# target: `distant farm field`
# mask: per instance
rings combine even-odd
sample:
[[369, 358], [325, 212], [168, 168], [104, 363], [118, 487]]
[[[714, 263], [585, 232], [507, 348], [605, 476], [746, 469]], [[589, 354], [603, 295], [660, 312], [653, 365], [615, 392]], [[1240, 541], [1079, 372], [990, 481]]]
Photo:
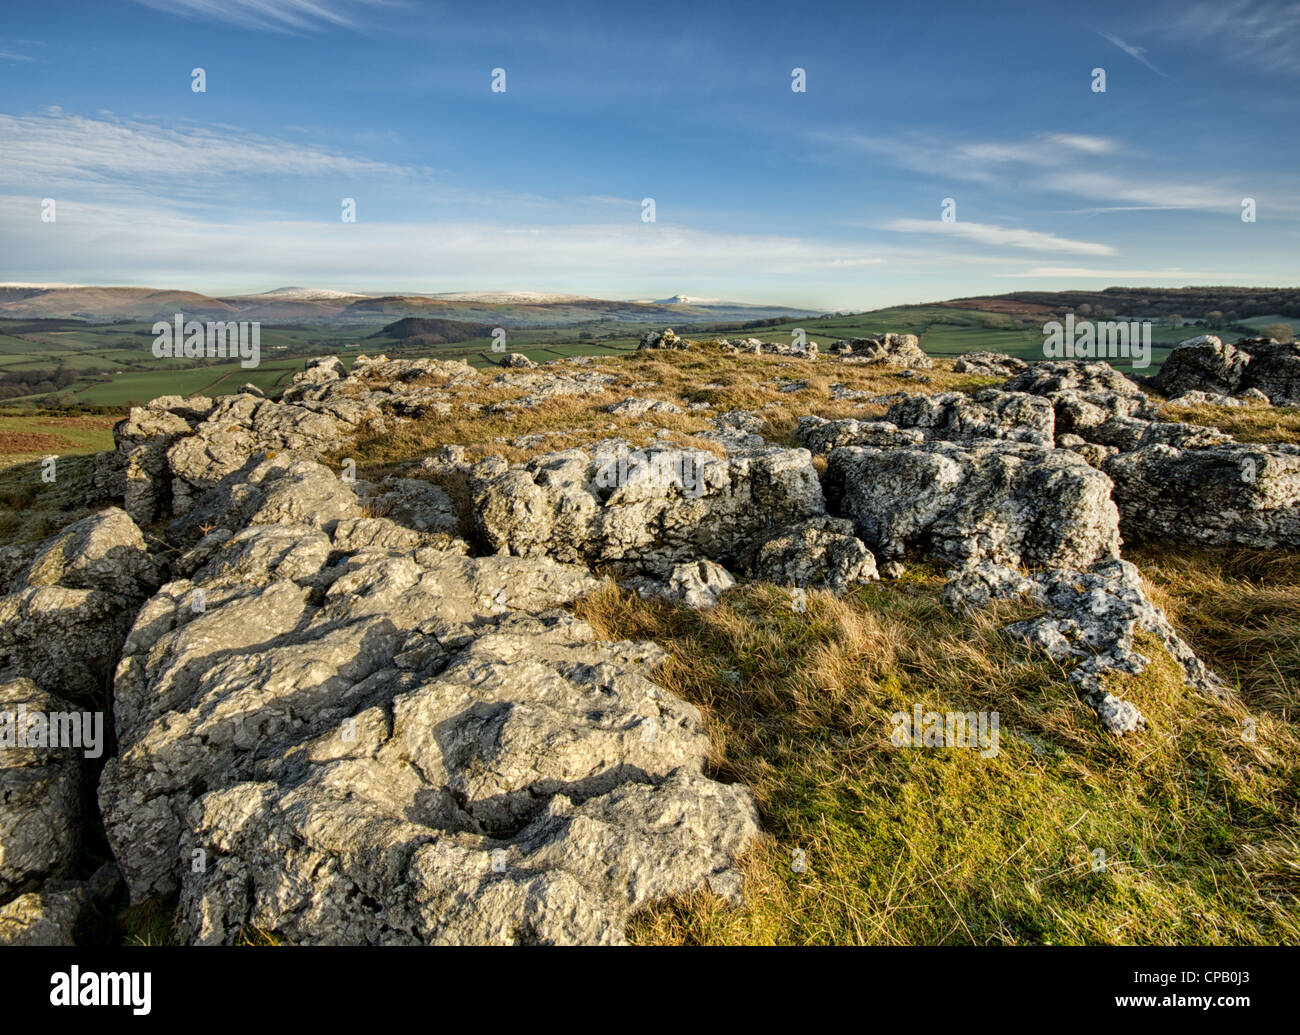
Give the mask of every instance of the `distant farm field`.
[[[518, 352], [539, 363], [574, 356], [618, 355], [636, 349], [643, 328], [597, 322], [584, 330], [571, 327], [510, 329], [503, 352], [494, 351], [492, 339], [482, 338], [442, 345], [420, 344], [411, 339], [390, 336], [385, 324], [363, 327], [261, 326], [261, 363], [247, 370], [237, 361], [162, 360], [153, 355], [151, 325], [143, 323], [76, 324], [71, 321], [0, 321], [0, 406], [93, 406], [121, 408], [167, 394], [230, 394], [249, 382], [269, 394], [279, 393], [313, 356], [338, 355], [348, 367], [358, 354], [462, 359], [479, 368], [499, 364], [507, 353]], [[924, 350], [935, 357], [954, 357], [970, 351], [999, 351], [1028, 360], [1042, 359], [1042, 316], [939, 305], [896, 306], [868, 313], [808, 318], [750, 326], [676, 329], [690, 337], [755, 337], [771, 341], [789, 341], [797, 331], [825, 347], [842, 338], [877, 336], [888, 332], [917, 334]], [[1153, 321], [1153, 361], [1143, 372], [1154, 373], [1171, 345], [1206, 329]], [[1230, 340], [1284, 319], [1255, 317], [1219, 332]]]
[[86, 455], [114, 448], [111, 428], [118, 418], [111, 415], [60, 416], [36, 414], [32, 415], [0, 415], [0, 469], [50, 456]]

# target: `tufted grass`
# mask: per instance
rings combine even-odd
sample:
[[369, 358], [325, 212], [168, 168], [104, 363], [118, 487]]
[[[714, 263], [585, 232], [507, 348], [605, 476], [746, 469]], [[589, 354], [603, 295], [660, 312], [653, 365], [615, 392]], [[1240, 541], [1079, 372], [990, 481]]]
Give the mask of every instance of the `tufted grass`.
[[1285, 443], [1300, 444], [1300, 407], [1276, 407], [1258, 406], [1236, 407], [1202, 406], [1186, 407], [1165, 407], [1161, 415], [1165, 420], [1197, 424], [1216, 428], [1245, 443]]
[[49, 483], [42, 478], [43, 468], [40, 460], [15, 463], [0, 470], [0, 547], [36, 541], [56, 534], [63, 528], [92, 511], [84, 505], [83, 492], [93, 470], [94, 456], [74, 454], [60, 457], [57, 462], [55, 480]]
[[[1153, 639], [1142, 644], [1153, 665], [1114, 688], [1139, 706], [1150, 723], [1144, 734], [1120, 739], [1105, 733], [1065, 681], [1062, 668], [1005, 638], [1000, 628], [1027, 605], [1007, 603], [967, 619], [950, 616], [937, 601], [941, 580], [924, 573], [895, 584], [865, 586], [843, 599], [811, 592], [804, 614], [790, 607], [789, 591], [763, 585], [741, 586], [710, 612], [690, 612], [609, 588], [578, 608], [603, 637], [654, 638], [671, 653], [657, 680], [702, 709], [711, 737], [711, 770], [721, 780], [746, 782], [756, 795], [766, 836], [744, 858], [749, 904], [738, 911], [703, 893], [658, 905], [635, 917], [628, 935], [643, 944], [1292, 944], [1300, 934], [1299, 739], [1282, 716], [1205, 698], [1184, 686], [1177, 666]], [[893, 747], [889, 716], [916, 704], [939, 711], [998, 710], [1001, 752], [986, 760], [971, 750]], [[806, 871], [792, 870], [794, 851], [805, 852]], [[1096, 849], [1105, 850], [1105, 870], [1093, 870]], [[1247, 719], [1255, 721], [1256, 740], [1242, 737]]]
[[119, 939], [123, 944], [143, 946], [162, 946], [179, 944], [177, 936], [177, 927], [179, 919], [178, 896], [173, 894], [169, 896], [155, 896], [125, 907], [118, 912], [116, 919]]
[[1264, 710], [1292, 723], [1300, 723], [1300, 551], [1232, 549], [1190, 551], [1180, 546], [1146, 544], [1125, 551], [1126, 558], [1137, 564], [1154, 590], [1153, 595], [1182, 635], [1217, 673], [1240, 687], [1244, 700], [1253, 708]]

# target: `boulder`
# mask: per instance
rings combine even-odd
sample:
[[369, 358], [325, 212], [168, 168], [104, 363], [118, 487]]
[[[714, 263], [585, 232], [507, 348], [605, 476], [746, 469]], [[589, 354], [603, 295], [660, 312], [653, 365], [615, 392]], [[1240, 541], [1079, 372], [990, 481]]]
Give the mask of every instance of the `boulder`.
[[1300, 345], [1261, 338], [1240, 340], [1233, 346], [1210, 334], [1181, 342], [1171, 353], [1154, 380], [1154, 386], [1171, 399], [1196, 391], [1219, 396], [1235, 396], [1252, 389], [1262, 394], [1274, 405], [1300, 405]]
[[[1106, 458], [1101, 467], [1114, 483], [1114, 498], [1119, 507], [1126, 540], [1154, 540], [1191, 543], [1204, 546], [1300, 547], [1300, 447], [1285, 445], [1273, 446], [1216, 441], [1210, 434], [1208, 446], [1193, 440], [1182, 446], [1157, 442]], [[1194, 426], [1165, 425], [1170, 428], [1189, 427], [1205, 433]]]
[[644, 573], [665, 579], [676, 565], [707, 558], [728, 566], [756, 538], [826, 512], [818, 476], [807, 450], [767, 446], [731, 452], [725, 459], [705, 451], [664, 446], [630, 449], [625, 442], [607, 441], [590, 450], [574, 449], [545, 454], [521, 464], [509, 464], [499, 456], [481, 462], [469, 474], [477, 533], [488, 548], [520, 556], [550, 555], [561, 561], [605, 565], [622, 574]]
[[725, 592], [736, 585], [736, 579], [723, 567], [707, 559], [676, 565], [670, 573], [662, 589], [657, 594], [672, 602], [694, 609], [705, 609], [713, 607]]
[[29, 679], [19, 678], [0, 684], [0, 902], [37, 889], [48, 880], [67, 876], [74, 870], [81, 843], [81, 799], [82, 755], [75, 747], [49, 746], [47, 737], [28, 727], [28, 717], [39, 716], [45, 726], [55, 713], [70, 714], [74, 709], [70, 703], [41, 689]]
[[107, 924], [113, 899], [120, 887], [120, 878], [113, 863], [105, 863], [87, 880], [48, 880], [40, 890], [20, 895], [0, 906], [0, 946], [47, 947], [71, 947], [93, 942]]
[[176, 514], [185, 514], [199, 496], [242, 468], [253, 457], [265, 455], [315, 458], [340, 448], [348, 442], [356, 428], [334, 415], [301, 406], [274, 402], [238, 393], [220, 399], [209, 417], [194, 429], [194, 434], [179, 439], [167, 450], [167, 464], [172, 477], [172, 511]]
[[196, 543], [212, 528], [241, 529], [248, 525], [283, 523], [303, 524], [329, 532], [337, 521], [362, 517], [360, 502], [352, 487], [320, 464], [286, 454], [267, 459], [256, 457], [222, 479], [203, 495], [180, 517], [169, 524], [168, 533], [173, 541], [190, 545]]
[[976, 351], [961, 355], [954, 363], [954, 372], [982, 376], [1008, 378], [1027, 369], [1028, 363], [1024, 360], [1015, 357], [987, 351]]
[[[646, 678], [664, 653], [651, 643], [600, 643], [586, 624], [556, 607], [601, 585], [584, 570], [543, 558], [469, 557], [451, 551], [366, 548], [328, 563], [334, 554], [286, 570], [277, 548], [256, 552], [272, 561], [232, 585], [226, 554], [244, 550], [234, 537], [191, 579], [169, 583], [144, 607], [128, 642], [117, 683], [119, 756], [107, 764], [98, 794], [108, 835], [135, 900], [179, 888], [184, 937], [198, 943], [229, 943], [251, 928], [274, 930], [292, 944], [619, 943], [629, 913], [660, 897], [711, 888], [734, 899], [741, 889], [733, 859], [758, 832], [754, 806], [746, 792], [702, 777], [708, 743], [698, 712]], [[266, 525], [245, 530], [254, 539], [271, 538], [284, 529]], [[286, 526], [292, 534], [313, 537], [313, 528]], [[196, 589], [206, 593], [202, 610], [192, 607]]]
[[292, 380], [293, 385], [314, 385], [327, 384], [347, 377], [347, 372], [341, 360], [335, 356], [327, 356], [308, 360], [304, 370], [294, 374]]
[[883, 365], [916, 369], [931, 369], [934, 363], [921, 349], [916, 335], [888, 333], [876, 338], [852, 338], [839, 340], [830, 349], [842, 356], [845, 362], [873, 365]]
[[826, 589], [841, 594], [861, 582], [873, 581], [878, 578], [875, 558], [863, 542], [855, 536], [852, 520], [827, 516], [813, 518], [783, 530], [756, 543], [741, 560], [741, 570], [749, 577], [783, 586]]
[[890, 448], [848, 446], [833, 450], [828, 459], [826, 489], [831, 505], [853, 520], [857, 533], [879, 560], [896, 561], [917, 554], [956, 564], [988, 558], [999, 563], [1033, 566], [1083, 565], [1119, 556], [1118, 512], [1110, 497], [1111, 480], [1070, 451], [1013, 442], [987, 440], [970, 447], [945, 442]]
[[1268, 342], [1242, 342], [1238, 344], [1249, 348], [1251, 359], [1247, 366], [1242, 385], [1244, 395], [1253, 390], [1263, 394], [1272, 404], [1282, 406], [1300, 406], [1300, 343], [1280, 343]]
[[1089, 361], [1055, 361], [1035, 363], [1003, 385], [1006, 392], [1022, 392], [1044, 397], [1051, 403], [1054, 413], [1054, 433], [1059, 444], [1062, 435], [1074, 435], [1099, 445], [1116, 446], [1116, 429], [1139, 428], [1131, 435], [1140, 436], [1141, 426], [1159, 417], [1159, 409], [1136, 384], [1105, 362]]
[[920, 445], [927, 441], [926, 432], [920, 429], [902, 429], [889, 421], [879, 420], [865, 421], [849, 418], [830, 421], [813, 415], [799, 417], [796, 436], [800, 444], [814, 453], [825, 454], [838, 447], [854, 445], [882, 447]]
[[197, 396], [187, 399], [172, 396], [157, 398], [144, 407], [132, 407], [127, 418], [115, 425], [113, 430], [115, 450], [96, 455], [86, 501], [92, 505], [119, 499], [126, 513], [136, 522], [148, 524], [168, 511], [171, 505], [171, 479], [167, 461], [168, 450], [179, 439], [192, 433], [194, 427], [206, 417], [214, 405], [211, 399]]
[[1178, 407], [1214, 406], [1234, 408], [1252, 405], [1269, 405], [1269, 399], [1254, 389], [1250, 389], [1257, 394], [1250, 396], [1232, 396], [1197, 390], [1188, 391], [1169, 399], [1168, 405]]
[[1202, 335], [1179, 343], [1171, 352], [1154, 379], [1153, 386], [1169, 398], [1189, 391], [1198, 390], [1233, 396], [1241, 386], [1246, 368], [1251, 359], [1250, 354], [1211, 335]]
[[630, 397], [608, 407], [610, 413], [621, 416], [638, 417], [650, 413], [681, 414], [683, 411], [681, 407], [671, 402], [657, 399], [640, 397]]
[[691, 343], [688, 339], [680, 338], [671, 328], [662, 331], [656, 330], [647, 331], [641, 338], [638, 346], [639, 350], [687, 350]]
[[914, 428], [922, 431], [927, 441], [949, 441], [969, 444], [981, 439], [998, 439], [1027, 442], [1049, 447], [1053, 445], [1054, 415], [1052, 403], [1036, 394], [985, 389], [970, 395], [958, 392], [944, 392], [929, 396], [917, 395], [892, 404], [884, 419], [902, 428]]
[[73, 524], [35, 549], [31, 561], [8, 583], [6, 596], [0, 597], [0, 678], [26, 676], [62, 695], [84, 700], [103, 693], [109, 683], [116, 657], [136, 609], [161, 581], [157, 565], [149, 554], [138, 526], [119, 508], [106, 508]]
[[1064, 360], [1035, 362], [1004, 384], [1003, 390], [1009, 392], [1023, 392], [1050, 397], [1054, 393], [1063, 391], [1108, 392], [1131, 396], [1143, 394], [1137, 385], [1105, 361]]
[[386, 517], [398, 524], [419, 532], [443, 533], [449, 535], [458, 535], [460, 523], [455, 503], [445, 489], [429, 481], [417, 478], [391, 477], [380, 483], [366, 501], [366, 511], [378, 517]]
[[984, 607], [994, 600], [1015, 598], [1028, 594], [1040, 596], [1039, 585], [1016, 569], [984, 558], [949, 570], [946, 574], [946, 582], [941, 594], [941, 600], [948, 609], [958, 614], [969, 613]]

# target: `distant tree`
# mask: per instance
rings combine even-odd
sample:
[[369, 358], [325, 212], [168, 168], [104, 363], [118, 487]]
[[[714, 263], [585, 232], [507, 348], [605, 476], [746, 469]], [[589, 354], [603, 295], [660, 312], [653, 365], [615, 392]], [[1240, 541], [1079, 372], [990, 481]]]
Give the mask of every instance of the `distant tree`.
[[1294, 340], [1294, 331], [1291, 325], [1279, 322], [1261, 327], [1260, 332], [1261, 336], [1272, 338], [1280, 342], [1286, 343]]
[[1177, 313], [1173, 313], [1169, 315], [1168, 319], [1171, 324], [1176, 326], [1181, 324], [1183, 317]]
[[1083, 303], [1077, 307], [1078, 314], [1082, 316], [1088, 316], [1092, 314], [1093, 308], [1090, 303]]
[[1217, 326], [1221, 325], [1224, 319], [1224, 314], [1222, 311], [1214, 310], [1206, 313], [1206, 320], [1210, 326]]

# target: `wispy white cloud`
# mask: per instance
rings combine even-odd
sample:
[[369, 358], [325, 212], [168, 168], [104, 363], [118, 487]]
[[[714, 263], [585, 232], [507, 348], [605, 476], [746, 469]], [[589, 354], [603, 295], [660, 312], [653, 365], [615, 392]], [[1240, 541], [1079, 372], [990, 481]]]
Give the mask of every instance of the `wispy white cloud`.
[[713, 278], [736, 280], [789, 277], [839, 269], [845, 278], [860, 266], [886, 264], [885, 256], [865, 257], [863, 246], [772, 234], [723, 233], [661, 223], [568, 224], [533, 227], [463, 221], [437, 224], [435, 234], [428, 223], [338, 223], [291, 220], [234, 221], [191, 217], [168, 209], [60, 201], [57, 224], [41, 223], [39, 208], [29, 197], [0, 197], [0, 230], [7, 243], [0, 255], [0, 280], [33, 281], [67, 270], [51, 279], [102, 282], [108, 270], [116, 282], [175, 284], [178, 269], [199, 289], [212, 290], [223, 285], [294, 282], [364, 289], [434, 290], [437, 284], [477, 288], [509, 276], [517, 282], [563, 289], [565, 281], [591, 294], [593, 283], [622, 282], [635, 293], [635, 285], [661, 280], [695, 284]]
[[641, 203], [640, 199], [625, 198], [611, 195], [586, 195], [575, 199], [579, 202], [597, 205], [632, 207], [640, 207]]
[[136, 0], [141, 4], [164, 12], [202, 19], [229, 23], [243, 27], [271, 31], [317, 30], [328, 26], [356, 28], [366, 24], [368, 14], [377, 8], [398, 6], [390, 0]]
[[1048, 252], [1062, 252], [1076, 254], [1109, 255], [1114, 253], [1114, 248], [1103, 243], [1074, 240], [1053, 234], [1021, 228], [1012, 228], [975, 222], [910, 219], [896, 219], [885, 224], [884, 229], [895, 232], [910, 233], [942, 234], [987, 245]]
[[1273, 212], [1298, 212], [1300, 205], [1292, 180], [1284, 187], [1267, 178], [1222, 176], [1177, 178], [1141, 168], [1150, 160], [1112, 138], [1062, 132], [1042, 133], [1022, 140], [1000, 141], [945, 140], [931, 135], [909, 134], [894, 138], [823, 132], [813, 135], [819, 145], [875, 155], [900, 167], [946, 179], [979, 184], [1005, 192], [1011, 184], [1026, 199], [1036, 193], [1069, 197], [1100, 204], [1088, 207], [1087, 211], [1128, 210], [1135, 208], [1185, 209], [1223, 214], [1239, 209], [1243, 197], [1268, 193]]
[[1041, 180], [1042, 186], [1057, 193], [1151, 208], [1180, 209], [1222, 213], [1239, 210], [1243, 192], [1239, 183], [1235, 188], [1225, 184], [1202, 181], [1179, 181], [1141, 177], [1104, 170], [1067, 169], [1053, 170]]
[[945, 175], [968, 181], [991, 183], [1004, 181], [1009, 168], [1020, 167], [1033, 171], [1070, 165], [1091, 156], [1110, 155], [1121, 151], [1119, 143], [1111, 138], [1067, 132], [1046, 132], [1019, 140], [961, 140], [920, 133], [910, 133], [897, 136], [873, 136], [850, 132], [817, 131], [808, 135], [818, 146], [874, 155], [900, 167], [928, 173], [942, 170]]
[[1187, 270], [1178, 268], [1156, 269], [1128, 269], [1044, 266], [1016, 271], [998, 273], [994, 276], [1013, 278], [1049, 278], [1069, 280], [1085, 279], [1126, 280], [1178, 280], [1188, 283], [1204, 283], [1221, 282], [1244, 283], [1261, 278], [1258, 274], [1236, 271], [1215, 271]]
[[1153, 64], [1146, 56], [1147, 52], [1146, 48], [1130, 44], [1108, 32], [1098, 32], [1101, 36], [1118, 48], [1141, 63], [1149, 69], [1162, 77], [1169, 78], [1167, 74]]
[[238, 131], [228, 127], [166, 126], [107, 115], [91, 119], [52, 108], [33, 115], [0, 115], [0, 187], [42, 194], [68, 189], [92, 198], [169, 198], [177, 202], [210, 198], [214, 181], [256, 180], [261, 177], [301, 178], [306, 177], [417, 176], [426, 172]]
[[1174, 41], [1211, 48], [1237, 65], [1255, 69], [1261, 73], [1300, 73], [1300, 3], [1295, 0], [1196, 0], [1161, 14], [1160, 27]]

